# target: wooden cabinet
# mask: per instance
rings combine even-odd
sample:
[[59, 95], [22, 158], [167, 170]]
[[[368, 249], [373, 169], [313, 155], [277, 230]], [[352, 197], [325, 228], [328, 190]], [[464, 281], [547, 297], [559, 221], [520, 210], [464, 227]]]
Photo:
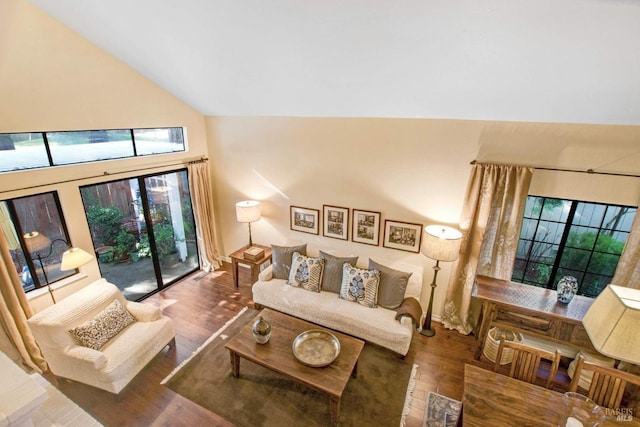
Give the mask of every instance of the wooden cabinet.
[[476, 282], [476, 287], [474, 294], [482, 303], [482, 312], [477, 336], [481, 341], [476, 354], [476, 360], [481, 356], [487, 335], [491, 327], [496, 327], [520, 332], [524, 334], [560, 343], [567, 344], [578, 349], [583, 349], [595, 351], [582, 324], [582, 319], [594, 299], [582, 296], [576, 296], [568, 305], [558, 303], [556, 291], [478, 275]]

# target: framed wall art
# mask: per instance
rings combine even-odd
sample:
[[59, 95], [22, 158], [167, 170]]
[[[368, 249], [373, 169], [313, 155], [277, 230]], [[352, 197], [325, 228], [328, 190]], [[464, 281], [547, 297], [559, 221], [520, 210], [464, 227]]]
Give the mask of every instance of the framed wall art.
[[323, 205], [323, 236], [337, 239], [348, 240], [349, 218], [349, 208], [327, 205]]
[[351, 240], [354, 242], [379, 246], [380, 225], [381, 213], [377, 212], [353, 209], [352, 220], [352, 235]]
[[314, 234], [319, 234], [319, 211], [320, 210], [295, 206], [290, 206], [290, 227], [292, 230]]
[[385, 220], [383, 247], [418, 253], [420, 249], [423, 225], [419, 224], [403, 222], [391, 220]]

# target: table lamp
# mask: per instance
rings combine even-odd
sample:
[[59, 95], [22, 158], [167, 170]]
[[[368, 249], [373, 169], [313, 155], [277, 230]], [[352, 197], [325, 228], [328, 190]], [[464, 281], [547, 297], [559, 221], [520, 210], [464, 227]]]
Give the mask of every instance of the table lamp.
[[421, 334], [430, 337], [435, 335], [435, 331], [431, 325], [431, 321], [433, 305], [434, 293], [436, 286], [436, 281], [437, 275], [440, 270], [439, 261], [448, 262], [454, 261], [458, 258], [462, 236], [461, 232], [453, 228], [441, 225], [434, 225], [425, 227], [424, 231], [425, 236], [423, 241], [421, 250], [422, 254], [437, 261], [433, 268], [434, 272], [433, 280], [431, 284], [431, 293], [426, 316], [422, 326]]
[[236, 217], [238, 222], [243, 223], [248, 223], [249, 235], [249, 247], [253, 246], [252, 238], [251, 233], [251, 223], [257, 221], [261, 219], [260, 202], [251, 200], [249, 201], [243, 201], [236, 203]]
[[595, 349], [602, 354], [618, 360], [640, 365], [640, 334], [637, 329], [640, 324], [640, 290], [631, 288], [613, 285], [608, 285], [597, 297], [588, 310], [581, 321]]

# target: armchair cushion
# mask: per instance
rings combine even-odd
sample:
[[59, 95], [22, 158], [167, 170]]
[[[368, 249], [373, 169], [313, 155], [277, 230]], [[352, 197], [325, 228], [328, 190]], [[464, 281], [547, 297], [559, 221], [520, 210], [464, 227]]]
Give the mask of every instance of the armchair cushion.
[[135, 321], [134, 317], [124, 308], [120, 302], [116, 299], [103, 310], [94, 318], [68, 331], [86, 347], [96, 350], [100, 349], [105, 343], [115, 336], [129, 325]]
[[162, 315], [162, 310], [158, 307], [148, 304], [136, 302], [128, 301], [126, 304], [126, 308], [133, 316], [137, 321], [142, 322], [150, 322], [155, 321], [161, 319]]
[[81, 346], [73, 346], [68, 348], [66, 352], [70, 357], [74, 358], [77, 362], [85, 364], [89, 364], [92, 368], [97, 369], [102, 369], [106, 365], [107, 361], [106, 357], [104, 353], [87, 347]]

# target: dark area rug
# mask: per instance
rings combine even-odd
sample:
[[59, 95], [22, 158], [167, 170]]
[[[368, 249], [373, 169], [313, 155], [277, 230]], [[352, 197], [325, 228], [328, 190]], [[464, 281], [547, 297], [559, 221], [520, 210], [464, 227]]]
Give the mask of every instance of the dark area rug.
[[[185, 397], [221, 416], [240, 427], [271, 426], [330, 426], [329, 397], [242, 358], [239, 378], [234, 378], [231, 373], [229, 352], [224, 347], [227, 340], [257, 315], [258, 311], [247, 309], [223, 330], [216, 333], [208, 344], [167, 380], [166, 386]], [[409, 385], [412, 381], [413, 365], [399, 358], [395, 353], [367, 343], [360, 356], [358, 367], [358, 377], [350, 380], [343, 394], [339, 422], [339, 426], [400, 426]]]

